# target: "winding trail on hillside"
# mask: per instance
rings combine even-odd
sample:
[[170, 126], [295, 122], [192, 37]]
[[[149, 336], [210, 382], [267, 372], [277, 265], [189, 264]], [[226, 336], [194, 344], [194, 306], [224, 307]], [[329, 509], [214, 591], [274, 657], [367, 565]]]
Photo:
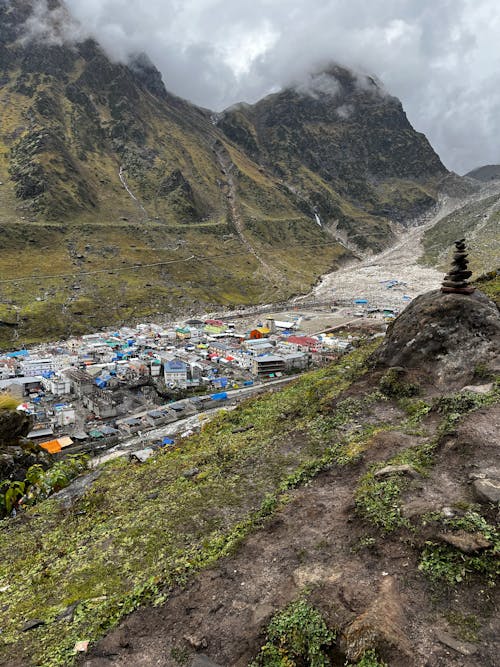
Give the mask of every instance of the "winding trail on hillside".
[[221, 171], [225, 178], [226, 191], [231, 219], [237, 234], [243, 244], [261, 265], [267, 278], [272, 282], [279, 283], [283, 283], [283, 276], [266, 262], [250, 241], [245, 231], [245, 227], [240, 214], [237, 203], [238, 200], [236, 187], [232, 173], [235, 166], [230, 156], [224, 146], [220, 142], [216, 142], [213, 147], [214, 152], [218, 161]]

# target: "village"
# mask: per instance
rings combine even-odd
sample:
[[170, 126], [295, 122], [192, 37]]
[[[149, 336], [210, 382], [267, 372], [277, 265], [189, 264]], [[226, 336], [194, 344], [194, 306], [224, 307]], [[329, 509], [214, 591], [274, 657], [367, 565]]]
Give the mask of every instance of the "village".
[[287, 382], [308, 369], [324, 365], [352, 348], [360, 337], [384, 331], [387, 319], [394, 316], [394, 310], [371, 309], [365, 299], [358, 299], [340, 308], [327, 303], [297, 306], [273, 313], [262, 307], [254, 312], [237, 312], [221, 318], [211, 317], [162, 324], [148, 323], [85, 335], [57, 343], [16, 350], [0, 355], [0, 392], [8, 392], [22, 401], [19, 408], [32, 415], [34, 424], [28, 438], [57, 458], [62, 454], [87, 452], [96, 456], [126, 441], [134, 442], [149, 433], [147, 441], [157, 447], [174, 445], [171, 433], [182, 432], [185, 424], [191, 424], [188, 434], [193, 431], [191, 416], [198, 415], [200, 422], [207, 412], [238, 403], [244, 398]]

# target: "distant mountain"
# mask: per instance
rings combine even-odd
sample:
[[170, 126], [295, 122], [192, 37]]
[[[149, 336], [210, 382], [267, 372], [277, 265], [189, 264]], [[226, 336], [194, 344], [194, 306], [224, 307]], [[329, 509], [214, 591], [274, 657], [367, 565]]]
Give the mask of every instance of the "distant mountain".
[[324, 221], [333, 225], [361, 247], [380, 247], [390, 235], [390, 220], [403, 221], [433, 205], [439, 179], [448, 173], [426, 138], [412, 128], [398, 99], [387, 94], [373, 78], [356, 74], [338, 66], [333, 66], [310, 76], [307, 81], [265, 98], [253, 106], [239, 105], [223, 113], [218, 121], [218, 126], [257, 162], [267, 168], [285, 183], [289, 189], [304, 197]]
[[136, 318], [230, 304], [244, 304], [280, 299], [308, 290], [318, 277], [359, 250], [380, 250], [393, 240], [392, 223], [422, 211], [434, 203], [440, 180], [447, 172], [425, 138], [412, 129], [398, 101], [386, 94], [375, 81], [336, 67], [254, 105], [237, 107], [218, 115], [169, 94], [153, 64], [142, 54], [127, 66], [112, 62], [94, 40], [74, 41], [78, 31], [59, 0], [48, 1], [43, 20], [32, 21], [32, 0], [0, 0], [0, 274], [0, 344], [8, 345], [66, 335]]
[[473, 178], [480, 181], [487, 182], [493, 180], [500, 179], [500, 165], [486, 165], [470, 171], [464, 176], [468, 177]]

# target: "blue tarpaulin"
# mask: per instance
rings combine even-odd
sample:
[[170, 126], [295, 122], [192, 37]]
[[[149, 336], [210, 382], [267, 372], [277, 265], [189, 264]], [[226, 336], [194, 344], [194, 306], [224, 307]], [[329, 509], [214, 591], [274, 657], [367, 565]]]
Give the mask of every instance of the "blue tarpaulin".
[[368, 302], [368, 300], [363, 298], [359, 299], [357, 299], [353, 302], [356, 304], [367, 304]]
[[228, 398], [227, 392], [221, 392], [213, 394], [210, 396], [212, 400], [224, 400]]
[[170, 445], [174, 444], [174, 440], [170, 438], [166, 437], [165, 436], [162, 440], [162, 445]]
[[25, 357], [29, 356], [29, 351], [27, 350], [20, 350], [10, 353], [6, 354], [5, 356], [9, 358], [14, 358]]

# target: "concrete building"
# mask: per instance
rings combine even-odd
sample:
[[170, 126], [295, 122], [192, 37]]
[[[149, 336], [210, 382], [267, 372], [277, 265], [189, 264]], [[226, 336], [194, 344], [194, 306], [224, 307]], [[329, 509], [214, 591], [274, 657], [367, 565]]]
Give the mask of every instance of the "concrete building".
[[279, 372], [284, 372], [286, 369], [286, 364], [284, 358], [277, 355], [266, 355], [258, 357], [254, 357], [252, 363], [252, 368], [254, 375], [265, 376]]
[[79, 397], [93, 393], [96, 387], [93, 377], [85, 371], [78, 369], [71, 369], [64, 371], [64, 375], [70, 380], [72, 391]]
[[41, 375], [42, 373], [56, 370], [56, 362], [54, 357], [29, 357], [29, 356], [20, 360], [20, 367], [23, 375], [28, 376]]
[[42, 376], [35, 376], [33, 377], [17, 377], [4, 380], [0, 380], [0, 392], [7, 392], [18, 398], [22, 398], [33, 392], [39, 391], [42, 386]]
[[71, 393], [71, 380], [66, 376], [61, 374], [59, 375], [55, 375], [49, 378], [42, 378], [42, 384], [46, 392], [53, 394], [55, 396], [61, 396], [66, 395]]
[[166, 386], [175, 386], [183, 388], [187, 388], [188, 372], [188, 367], [186, 363], [179, 360], [174, 359], [164, 363], [164, 378]]

